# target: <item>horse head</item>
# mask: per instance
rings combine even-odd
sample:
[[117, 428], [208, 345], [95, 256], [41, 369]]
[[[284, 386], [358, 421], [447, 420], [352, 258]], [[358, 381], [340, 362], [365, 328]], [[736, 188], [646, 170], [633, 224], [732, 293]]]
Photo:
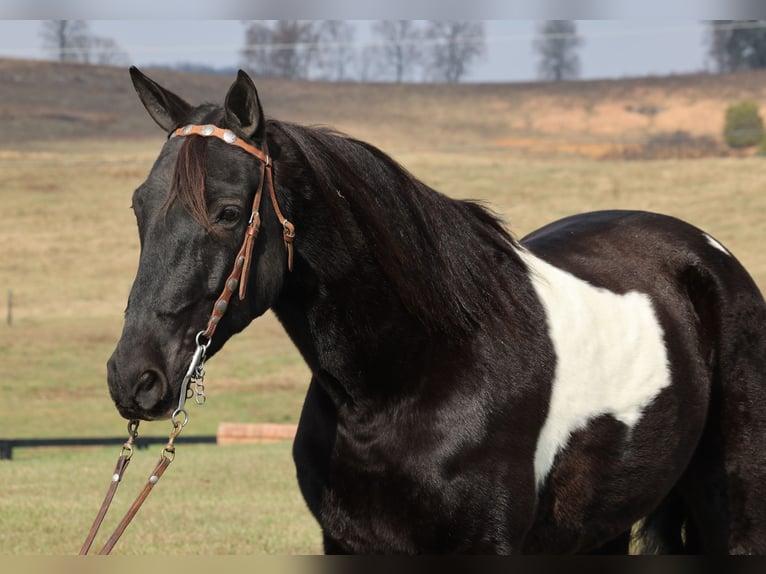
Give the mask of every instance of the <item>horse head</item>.
[[[138, 96], [151, 117], [169, 136], [144, 183], [135, 190], [132, 200], [140, 241], [140, 258], [136, 277], [130, 292], [121, 338], [108, 362], [108, 384], [113, 401], [124, 417], [149, 420], [169, 416], [178, 400], [184, 371], [195, 349], [195, 337], [203, 329], [214, 307], [221, 311], [215, 320], [216, 336], [210, 343], [209, 356], [273, 304], [280, 290], [287, 267], [282, 238], [284, 228], [277, 216], [278, 208], [267, 201], [253, 203], [263, 185], [265, 163], [271, 160], [262, 151], [266, 146], [266, 123], [253, 81], [242, 71], [229, 89], [223, 106], [205, 105], [195, 107], [142, 74], [138, 69], [131, 67], [131, 77]], [[237, 266], [238, 250], [255, 217], [263, 223], [251, 233], [253, 266], [244, 271], [244, 277], [232, 282], [229, 271]], [[219, 295], [227, 289], [227, 280], [231, 291], [240, 291], [221, 304]], [[225, 137], [204, 137], [211, 128]], [[182, 131], [185, 126], [197, 126], [196, 133]], [[247, 287], [237, 290], [238, 283]]]

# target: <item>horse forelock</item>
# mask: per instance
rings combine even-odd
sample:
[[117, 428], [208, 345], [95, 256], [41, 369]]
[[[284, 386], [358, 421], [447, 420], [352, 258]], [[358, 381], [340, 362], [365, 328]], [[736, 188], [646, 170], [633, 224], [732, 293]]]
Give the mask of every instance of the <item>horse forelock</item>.
[[[171, 177], [171, 186], [164, 207], [165, 213], [177, 199], [193, 219], [210, 232], [213, 228], [207, 209], [206, 184], [208, 159], [208, 138], [196, 135], [183, 136]], [[191, 113], [182, 124], [212, 124], [224, 128], [228, 127], [223, 120], [223, 112], [219, 105], [211, 104], [202, 104]]]
[[209, 231], [212, 227], [207, 208], [205, 189], [205, 184], [207, 173], [207, 138], [195, 135], [185, 137], [179, 150], [171, 180], [172, 184], [165, 206], [166, 212], [174, 200], [178, 200], [191, 216], [197, 222]]

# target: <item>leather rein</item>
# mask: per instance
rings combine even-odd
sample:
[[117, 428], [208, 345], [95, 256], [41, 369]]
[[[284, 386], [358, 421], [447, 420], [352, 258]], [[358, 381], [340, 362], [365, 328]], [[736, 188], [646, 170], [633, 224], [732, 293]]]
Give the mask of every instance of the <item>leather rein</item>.
[[[265, 139], [261, 150], [237, 136], [233, 131], [209, 124], [203, 125], [192, 124], [177, 129], [170, 134], [169, 139], [194, 135], [205, 137], [214, 137], [228, 144], [239, 148], [261, 161], [260, 177], [243, 243], [236, 256], [232, 270], [225, 282], [223, 290], [214, 305], [205, 329], [197, 334], [195, 341], [197, 346], [181, 385], [178, 407], [171, 416], [173, 428], [167, 444], [163, 447], [160, 459], [144, 487], [112, 535], [103, 546], [99, 554], [109, 554], [161, 476], [175, 457], [175, 440], [188, 422], [188, 415], [185, 409], [185, 401], [195, 395], [198, 404], [204, 404], [204, 366], [205, 354], [214, 333], [229, 304], [232, 295], [237, 291], [240, 301], [246, 297], [253, 247], [261, 226], [260, 208], [264, 185], [266, 185], [276, 214], [283, 228], [283, 238], [287, 254], [287, 269], [292, 272], [294, 257], [293, 241], [295, 237], [295, 226], [284, 216], [277, 202], [272, 171], [273, 162], [268, 153]], [[80, 551], [80, 555], [86, 555], [90, 549], [132, 456], [134, 443], [138, 435], [139, 420], [131, 420], [128, 425], [128, 439], [122, 448], [105, 498]]]

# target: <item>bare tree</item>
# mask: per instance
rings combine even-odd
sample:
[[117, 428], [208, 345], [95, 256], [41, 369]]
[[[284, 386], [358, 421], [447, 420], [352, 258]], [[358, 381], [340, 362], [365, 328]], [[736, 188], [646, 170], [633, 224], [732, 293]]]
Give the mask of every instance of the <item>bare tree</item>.
[[273, 32], [271, 24], [265, 21], [255, 21], [257, 22], [246, 23], [247, 27], [245, 30], [245, 45], [241, 52], [243, 66], [252, 70], [258, 75], [262, 77], [269, 77], [278, 76], [277, 71], [272, 70], [272, 54]]
[[118, 44], [113, 39], [99, 36], [92, 36], [89, 43], [90, 51], [90, 56], [93, 63], [101, 65], [118, 66], [125, 66], [129, 61], [128, 54], [122, 50]]
[[349, 78], [355, 58], [354, 47], [355, 27], [347, 22], [340, 20], [324, 20], [317, 25], [316, 34], [318, 45], [317, 65], [323, 78], [336, 81], [341, 81]]
[[766, 22], [754, 20], [715, 20], [710, 22], [708, 36], [708, 53], [713, 62], [714, 66], [718, 72], [729, 72], [741, 70], [766, 68]]
[[43, 22], [41, 35], [45, 49], [49, 51], [61, 62], [90, 62], [90, 37], [87, 22], [82, 20], [48, 20]]
[[357, 62], [357, 77], [360, 82], [370, 82], [380, 76], [380, 68], [382, 58], [380, 54], [380, 47], [373, 45], [366, 45], [361, 50]]
[[80, 20], [50, 20], [44, 22], [41, 34], [45, 49], [51, 52], [60, 62], [70, 62], [93, 63], [103, 65], [125, 65], [128, 61], [128, 56], [113, 39], [90, 34], [87, 22]]
[[401, 83], [407, 78], [412, 76], [415, 69], [422, 64], [423, 58], [421, 43], [423, 35], [421, 30], [415, 21], [407, 20], [383, 20], [375, 22], [372, 28], [373, 34], [379, 38], [381, 43], [380, 50], [376, 53], [379, 55], [382, 69], [391, 74], [397, 83]]
[[577, 52], [583, 41], [577, 34], [575, 21], [568, 20], [549, 20], [542, 25], [534, 42], [534, 47], [539, 54], [540, 58], [538, 66], [539, 77], [543, 79], [558, 81], [579, 77], [580, 65], [579, 56]]
[[245, 46], [242, 52], [243, 64], [260, 76], [278, 77], [292, 79], [303, 79], [308, 78], [312, 64], [317, 58], [317, 34], [315, 22], [310, 21], [286, 20], [277, 21], [258, 21], [249, 23], [245, 33], [246, 37]]
[[459, 82], [468, 72], [471, 62], [483, 54], [485, 49], [484, 22], [474, 21], [430, 21], [426, 27], [425, 36], [431, 41], [428, 62], [428, 75], [432, 80], [454, 83]]

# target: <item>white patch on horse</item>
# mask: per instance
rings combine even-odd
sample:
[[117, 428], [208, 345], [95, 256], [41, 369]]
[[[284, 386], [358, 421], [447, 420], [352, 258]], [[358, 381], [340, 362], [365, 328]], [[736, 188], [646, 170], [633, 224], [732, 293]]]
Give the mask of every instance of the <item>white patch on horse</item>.
[[585, 427], [590, 420], [607, 413], [632, 429], [640, 419], [643, 411], [671, 380], [663, 332], [648, 296], [638, 292], [619, 294], [592, 285], [536, 257], [527, 251], [521, 251], [522, 257], [530, 269], [533, 285], [544, 306], [557, 361], [548, 414], [537, 443], [534, 464], [538, 487], [543, 484], [553, 465], [557, 453], [565, 448], [572, 433]]
[[720, 243], [707, 233], [703, 233], [708, 243], [713, 247], [719, 250], [727, 255], [731, 256], [731, 253]]

